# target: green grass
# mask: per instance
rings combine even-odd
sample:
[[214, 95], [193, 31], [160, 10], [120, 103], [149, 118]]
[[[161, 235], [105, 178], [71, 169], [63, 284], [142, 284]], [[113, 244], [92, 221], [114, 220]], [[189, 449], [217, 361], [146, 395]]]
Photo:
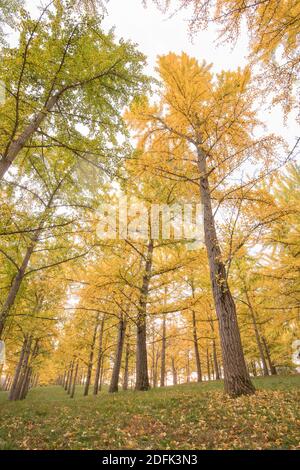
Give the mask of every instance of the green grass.
[[32, 390], [25, 401], [19, 402], [8, 402], [6, 392], [0, 392], [0, 449], [293, 449], [300, 448], [299, 439], [300, 420], [299, 411], [299, 398], [300, 376], [262, 378], [256, 379], [257, 394], [232, 400], [223, 395], [223, 382], [183, 385], [141, 392], [127, 391], [112, 395], [104, 391], [96, 398], [92, 396], [86, 397], [81, 396], [82, 390], [78, 389], [75, 400], [70, 399], [61, 387], [43, 387]]

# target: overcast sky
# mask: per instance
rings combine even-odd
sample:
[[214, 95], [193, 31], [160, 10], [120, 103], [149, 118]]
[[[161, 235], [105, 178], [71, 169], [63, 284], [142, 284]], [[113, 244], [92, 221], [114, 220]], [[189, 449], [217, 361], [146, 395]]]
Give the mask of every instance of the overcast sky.
[[[217, 72], [223, 69], [234, 69], [245, 66], [247, 62], [248, 44], [246, 32], [242, 33], [237, 44], [233, 49], [231, 44], [216, 45], [217, 30], [213, 25], [207, 30], [199, 32], [192, 41], [188, 33], [187, 19], [189, 15], [187, 10], [182, 11], [170, 17], [165, 16], [152, 4], [152, 0], [147, 0], [148, 7], [144, 8], [141, 0], [109, 0], [107, 7], [107, 15], [104, 21], [104, 25], [107, 30], [115, 25], [117, 37], [129, 38], [138, 45], [139, 50], [147, 56], [148, 61], [147, 72], [153, 75], [157, 56], [172, 52], [179, 53], [183, 51], [196, 58], [200, 62], [204, 60], [213, 64], [213, 69]], [[288, 124], [284, 126], [280, 107], [271, 110], [263, 110], [260, 117], [267, 125], [270, 132], [274, 132], [282, 135], [288, 140], [290, 145], [294, 144], [296, 136], [300, 135], [299, 127], [292, 115], [288, 120]], [[36, 11], [37, 6], [41, 4], [40, 0], [31, 0], [26, 2], [31, 11]], [[45, 4], [45, 0], [41, 3]]]

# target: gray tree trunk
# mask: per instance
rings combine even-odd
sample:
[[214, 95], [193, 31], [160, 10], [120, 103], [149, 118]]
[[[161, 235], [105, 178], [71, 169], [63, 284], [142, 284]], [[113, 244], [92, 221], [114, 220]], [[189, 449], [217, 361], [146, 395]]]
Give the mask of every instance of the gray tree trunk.
[[142, 285], [139, 303], [139, 308], [137, 318], [137, 334], [136, 357], [136, 381], [135, 390], [144, 391], [150, 388], [148, 373], [147, 350], [147, 339], [146, 324], [147, 306], [147, 302], [149, 291], [149, 285], [151, 277], [153, 251], [154, 245], [151, 239], [148, 246], [145, 269]]
[[89, 389], [91, 381], [92, 372], [94, 355], [95, 346], [99, 321], [99, 313], [96, 318], [93, 335], [92, 337], [92, 341], [90, 349], [89, 362], [88, 360], [87, 375], [84, 390], [84, 396], [87, 396], [89, 392]]
[[98, 352], [96, 369], [95, 374], [95, 379], [93, 393], [95, 395], [97, 395], [99, 390], [100, 374], [101, 370], [101, 366], [103, 350], [103, 338], [105, 319], [105, 315], [103, 315], [100, 326], [99, 337], [99, 341]]
[[118, 328], [118, 334], [116, 350], [114, 363], [111, 380], [109, 390], [110, 393], [118, 392], [118, 388], [121, 366], [122, 360], [122, 356], [124, 343], [126, 327], [126, 321], [121, 313]]
[[208, 256], [211, 282], [215, 306], [218, 320], [220, 337], [224, 371], [224, 383], [225, 391], [229, 396], [234, 397], [245, 394], [252, 394], [255, 390], [250, 378], [246, 365], [240, 335], [235, 304], [231, 294], [227, 280], [225, 266], [222, 260], [221, 251], [218, 241], [212, 209], [206, 162], [206, 156], [198, 145], [198, 166], [200, 174], [200, 187], [201, 199], [204, 211], [204, 229], [205, 243]]

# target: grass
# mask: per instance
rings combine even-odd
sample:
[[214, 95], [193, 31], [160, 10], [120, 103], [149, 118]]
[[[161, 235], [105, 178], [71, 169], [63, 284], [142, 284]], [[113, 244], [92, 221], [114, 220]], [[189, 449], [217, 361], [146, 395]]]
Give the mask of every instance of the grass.
[[6, 392], [0, 392], [0, 449], [173, 449], [299, 449], [300, 427], [299, 399], [300, 375], [288, 377], [276, 377], [260, 378], [255, 380], [257, 391], [255, 395], [248, 397], [241, 397], [234, 400], [224, 396], [222, 382], [183, 385], [141, 392], [127, 391], [112, 395], [104, 391], [97, 397], [83, 397], [79, 388], [74, 400], [70, 399], [61, 387], [41, 387], [30, 391], [27, 399], [21, 402], [8, 402]]

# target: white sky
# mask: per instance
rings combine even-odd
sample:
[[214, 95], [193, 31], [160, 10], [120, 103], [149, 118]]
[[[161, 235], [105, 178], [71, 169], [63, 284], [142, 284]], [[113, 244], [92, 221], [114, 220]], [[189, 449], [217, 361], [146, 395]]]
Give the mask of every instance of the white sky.
[[[200, 62], [204, 60], [213, 64], [213, 70], [217, 72], [223, 69], [234, 69], [245, 66], [247, 62], [247, 32], [242, 33], [237, 44], [233, 49], [231, 44], [216, 45], [217, 29], [212, 25], [206, 30], [200, 32], [191, 40], [188, 31], [187, 19], [190, 13], [186, 10], [182, 11], [169, 18], [165, 16], [152, 4], [152, 0], [147, 0], [148, 7], [144, 8], [141, 0], [109, 0], [107, 7], [108, 14], [103, 23], [106, 30], [115, 26], [116, 36], [131, 40], [137, 44], [140, 51], [144, 53], [148, 59], [147, 73], [154, 75], [157, 56], [173, 52], [180, 54], [183, 51], [194, 57]], [[271, 110], [261, 110], [260, 115], [261, 120], [266, 123], [269, 131], [281, 135], [289, 142], [290, 146], [294, 145], [296, 137], [300, 135], [300, 130], [295, 119], [295, 115], [290, 116], [286, 125], [284, 125], [281, 109], [279, 106]], [[32, 11], [36, 11], [36, 7], [41, 4], [40, 0], [27, 0], [27, 6]], [[45, 0], [41, 3], [45, 4]]]
[[[224, 69], [235, 69], [239, 67], [243, 67], [247, 64], [248, 40], [246, 30], [242, 33], [235, 48], [230, 44], [217, 45], [216, 40], [218, 36], [216, 27], [211, 25], [208, 30], [201, 31], [191, 39], [188, 30], [188, 21], [189, 14], [188, 10], [183, 10], [170, 17], [165, 16], [153, 5], [152, 0], [147, 0], [148, 6], [144, 8], [141, 0], [110, 0], [107, 6], [108, 15], [103, 23], [107, 27], [116, 26], [116, 35], [126, 39], [130, 39], [138, 44], [139, 50], [147, 56], [148, 60], [147, 73], [153, 74], [156, 64], [157, 56], [173, 52], [178, 53], [185, 52], [194, 57], [200, 62], [204, 60], [213, 64], [213, 70], [218, 72]], [[283, 135], [288, 141], [291, 146], [295, 143], [295, 138], [300, 135], [299, 127], [296, 123], [295, 116], [291, 116], [284, 127], [282, 113], [279, 106], [271, 111], [262, 110], [261, 118], [267, 125], [270, 132]]]

